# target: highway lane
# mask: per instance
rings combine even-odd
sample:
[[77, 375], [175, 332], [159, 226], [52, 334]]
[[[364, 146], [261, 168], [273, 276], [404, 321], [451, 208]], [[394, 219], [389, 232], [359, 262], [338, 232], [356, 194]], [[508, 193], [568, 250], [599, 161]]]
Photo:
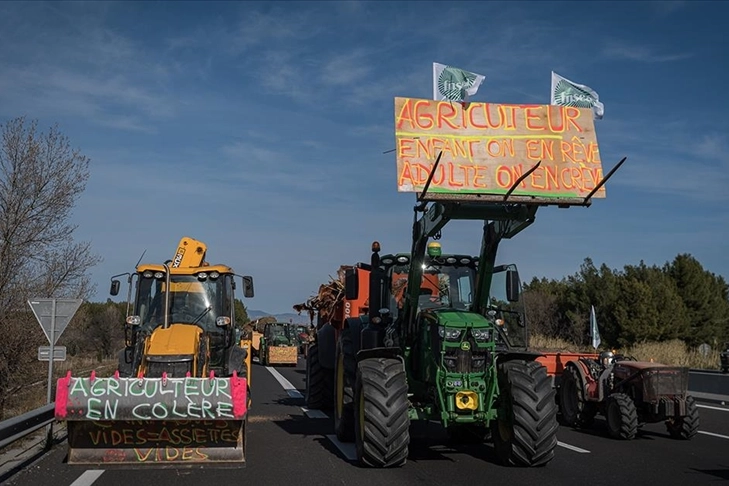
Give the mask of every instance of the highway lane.
[[296, 368], [276, 368], [275, 373], [255, 364], [252, 379], [252, 405], [248, 424], [247, 466], [242, 469], [205, 468], [201, 469], [161, 469], [149, 467], [140, 470], [100, 467], [69, 466], [63, 462], [66, 453], [65, 444], [57, 447], [34, 464], [10, 479], [6, 484], [19, 485], [90, 486], [148, 484], [177, 486], [251, 483], [270, 485], [362, 485], [389, 484], [448, 485], [459, 482], [507, 481], [512, 484], [550, 483], [555, 484], [584, 483], [614, 486], [615, 482], [679, 484], [712, 484], [729, 480], [729, 458], [725, 452], [729, 446], [729, 408], [708, 404], [700, 410], [703, 431], [720, 436], [700, 434], [691, 441], [677, 441], [670, 439], [663, 424], [646, 425], [635, 441], [626, 442], [607, 438], [603, 422], [599, 419], [595, 430], [584, 431], [561, 427], [555, 459], [547, 467], [531, 469], [504, 467], [498, 464], [489, 444], [469, 446], [449, 446], [438, 426], [414, 427], [409, 460], [403, 468], [390, 470], [372, 470], [360, 468], [346, 457], [351, 454], [352, 445], [340, 447], [328, 437], [333, 433], [333, 420], [327, 415], [305, 411], [301, 392], [304, 388], [304, 366], [301, 360]]

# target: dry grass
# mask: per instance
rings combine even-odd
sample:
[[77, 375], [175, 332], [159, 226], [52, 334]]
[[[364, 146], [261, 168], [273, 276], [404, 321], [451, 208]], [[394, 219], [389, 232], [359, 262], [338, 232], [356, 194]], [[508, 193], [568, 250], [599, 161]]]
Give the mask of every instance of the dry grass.
[[[632, 356], [641, 361], [650, 361], [670, 365], [687, 366], [691, 368], [710, 369], [720, 369], [720, 350], [714, 348], [704, 357], [696, 348], [689, 348], [682, 340], [671, 340], [673, 341], [642, 343], [623, 349], [617, 349], [613, 351], [622, 354]], [[578, 346], [563, 340], [535, 335], [529, 340], [532, 348], [547, 352], [574, 352], [595, 353], [594, 349], [590, 346]]]
[[[34, 380], [16, 389], [6, 398], [4, 414], [5, 419], [13, 417], [41, 407], [47, 403], [47, 363], [43, 363], [43, 373], [37, 373]], [[100, 362], [96, 359], [69, 356], [66, 362], [54, 362], [53, 373], [54, 384], [57, 379], [65, 375], [70, 370], [74, 376], [88, 376], [92, 370], [96, 370], [98, 377], [109, 376], [114, 372], [118, 363], [116, 359], [111, 359]]]

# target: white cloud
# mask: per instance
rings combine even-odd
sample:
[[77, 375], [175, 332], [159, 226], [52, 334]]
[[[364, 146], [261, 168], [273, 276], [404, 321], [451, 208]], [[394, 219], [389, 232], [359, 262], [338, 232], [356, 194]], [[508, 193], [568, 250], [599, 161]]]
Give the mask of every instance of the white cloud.
[[606, 45], [602, 51], [603, 56], [609, 59], [633, 61], [651, 63], [672, 62], [689, 58], [694, 55], [690, 53], [658, 53], [655, 48], [645, 45], [630, 45], [623, 42], [617, 42], [613, 41]]

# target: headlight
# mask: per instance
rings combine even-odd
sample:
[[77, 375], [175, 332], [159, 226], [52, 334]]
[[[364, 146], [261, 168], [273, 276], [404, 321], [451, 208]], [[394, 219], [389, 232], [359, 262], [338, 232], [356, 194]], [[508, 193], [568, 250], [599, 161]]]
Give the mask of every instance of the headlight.
[[409, 261], [408, 257], [404, 256], [401, 256], [397, 258], [397, 261], [400, 263], [407, 263]]
[[444, 338], [448, 341], [456, 341], [460, 338], [462, 329], [453, 329], [449, 328], [447, 329], [440, 325], [438, 330], [440, 338]]
[[206, 272], [201, 272], [197, 274], [197, 278], [200, 280], [205, 280], [207, 277], [208, 276]]
[[485, 341], [490, 339], [490, 330], [486, 329], [473, 329], [472, 328], [471, 333], [476, 340], [479, 341]]
[[160, 279], [164, 277], [166, 275], [162, 272], [155, 272], [154, 277], [156, 279]]
[[214, 272], [211, 272], [209, 276], [210, 276], [211, 279], [216, 279], [221, 275], [216, 271], [212, 271]]
[[141, 324], [141, 320], [140, 316], [135, 315], [131, 315], [126, 318], [126, 322], [127, 324], [136, 326]]

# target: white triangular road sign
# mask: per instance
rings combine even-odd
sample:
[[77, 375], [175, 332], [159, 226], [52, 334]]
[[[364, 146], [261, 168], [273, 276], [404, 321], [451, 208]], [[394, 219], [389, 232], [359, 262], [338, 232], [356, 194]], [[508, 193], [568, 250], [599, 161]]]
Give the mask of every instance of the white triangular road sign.
[[[29, 300], [28, 303], [41, 326], [49, 342], [55, 346], [59, 338], [78, 309], [83, 302], [83, 299], [60, 299], [38, 298]], [[55, 322], [53, 322], [53, 304], [55, 300]], [[53, 326], [53, 342], [51, 342], [51, 330]]]

